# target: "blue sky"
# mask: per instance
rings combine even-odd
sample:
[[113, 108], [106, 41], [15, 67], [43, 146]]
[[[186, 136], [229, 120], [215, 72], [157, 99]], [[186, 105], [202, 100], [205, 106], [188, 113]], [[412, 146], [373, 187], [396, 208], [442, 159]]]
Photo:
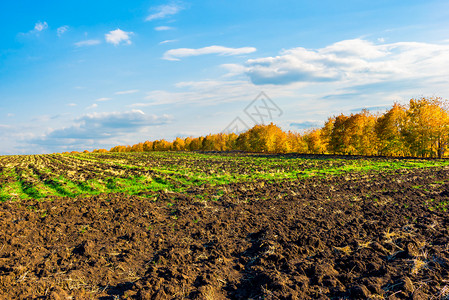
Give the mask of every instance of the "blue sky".
[[237, 117], [250, 127], [255, 123], [244, 110], [263, 91], [283, 111], [269, 119], [284, 129], [297, 131], [322, 124], [330, 115], [354, 112], [363, 108], [382, 111], [396, 101], [405, 102], [412, 97], [429, 96], [449, 97], [449, 1], [365, 1], [361, 0], [341, 1], [122, 1], [18, 1], [0, 2], [0, 154], [27, 154], [103, 148], [149, 140], [202, 135], [221, 132]]

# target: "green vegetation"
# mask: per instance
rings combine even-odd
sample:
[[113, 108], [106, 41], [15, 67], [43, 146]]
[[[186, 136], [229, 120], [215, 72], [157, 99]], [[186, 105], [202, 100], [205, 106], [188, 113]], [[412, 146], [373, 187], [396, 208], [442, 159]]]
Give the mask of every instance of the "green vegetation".
[[[10, 156], [0, 157], [0, 201], [12, 199], [39, 199], [54, 196], [75, 197], [85, 195], [97, 195], [103, 193], [123, 193], [133, 195], [144, 195], [149, 192], [162, 190], [177, 192], [182, 192], [192, 188], [206, 185], [215, 186], [231, 183], [243, 182], [289, 180], [299, 180], [316, 176], [321, 177], [372, 172], [390, 172], [409, 169], [448, 166], [449, 160], [393, 159], [371, 158], [348, 159], [325, 156], [261, 155], [257, 154], [177, 152], [149, 152], [147, 153], [95, 153], [63, 155], [59, 154], [28, 156]], [[202, 198], [216, 200], [224, 193], [218, 189], [215, 195], [202, 195]]]

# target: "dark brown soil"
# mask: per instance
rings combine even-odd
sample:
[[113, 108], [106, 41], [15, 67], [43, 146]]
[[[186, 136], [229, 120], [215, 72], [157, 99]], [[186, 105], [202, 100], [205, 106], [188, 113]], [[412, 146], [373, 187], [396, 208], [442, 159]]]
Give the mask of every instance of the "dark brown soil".
[[[46, 201], [0, 202], [0, 299], [281, 299], [447, 299], [449, 292], [449, 214], [434, 208], [449, 201], [449, 169], [424, 169], [410, 171], [399, 171], [394, 174], [349, 175], [324, 179], [314, 178], [304, 181], [271, 183], [263, 182], [235, 184], [219, 187], [223, 192], [218, 200], [208, 199], [207, 194], [216, 194], [216, 188], [204, 186], [183, 194], [155, 192], [142, 198], [117, 194], [74, 199], [57, 198]], [[206, 195], [203, 201], [198, 201], [198, 195]]]

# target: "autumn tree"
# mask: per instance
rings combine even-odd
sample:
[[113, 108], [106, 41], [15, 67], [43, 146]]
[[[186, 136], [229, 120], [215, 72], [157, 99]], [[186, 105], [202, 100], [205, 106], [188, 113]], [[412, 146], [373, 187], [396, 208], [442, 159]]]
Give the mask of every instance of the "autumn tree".
[[316, 154], [322, 154], [326, 152], [326, 145], [323, 140], [323, 136], [322, 129], [315, 129], [308, 131], [304, 134], [303, 139], [304, 143], [306, 144], [305, 147], [307, 149], [307, 153]]
[[143, 143], [139, 143], [137, 144], [136, 144], [132, 146], [131, 147], [131, 152], [143, 152], [144, 150], [144, 145]]
[[379, 154], [383, 155], [396, 156], [402, 156], [409, 155], [409, 150], [405, 142], [404, 137], [402, 133], [406, 119], [406, 108], [402, 105], [395, 103], [391, 109], [387, 112], [378, 118], [375, 125], [374, 130], [378, 139]]
[[418, 99], [411, 99], [407, 106], [394, 104], [392, 108], [382, 115], [374, 115], [366, 110], [347, 116], [343, 114], [329, 118], [322, 128], [310, 130], [302, 134], [291, 132], [285, 132], [279, 127], [272, 123], [268, 125], [258, 125], [238, 135], [233, 133], [229, 134], [222, 133], [216, 134], [210, 134], [204, 137], [176, 138], [172, 143], [165, 140], [148, 141], [130, 146], [118, 146], [111, 148], [110, 152], [153, 151], [181, 151], [185, 150], [192, 151], [220, 151], [239, 150], [251, 152], [285, 153], [289, 152], [310, 153], [321, 153], [372, 155], [386, 155], [403, 156], [407, 155], [434, 156], [443, 157], [449, 138], [449, 114], [448, 103], [440, 98], [422, 98]]
[[203, 139], [201, 147], [201, 150], [207, 151], [211, 151], [215, 150], [215, 136], [210, 134]]
[[91, 152], [94, 153], [106, 153], [109, 151], [105, 149], [95, 149]]
[[285, 153], [290, 151], [288, 142], [287, 141], [287, 134], [284, 132], [277, 126], [272, 123], [268, 125], [257, 125], [252, 128], [245, 133], [241, 134], [242, 138], [238, 143], [241, 148], [239, 149], [246, 151], [277, 153]]
[[227, 151], [232, 150], [236, 150], [236, 141], [238, 137], [238, 135], [234, 133], [229, 133], [231, 134], [227, 134], [225, 140], [226, 140], [225, 145], [226, 145], [226, 149]]
[[126, 148], [125, 146], [116, 146], [112, 148], [111, 147], [110, 152], [125, 152]]
[[186, 137], [184, 140], [184, 146], [185, 150], [190, 150], [190, 145], [193, 139], [192, 137]]
[[178, 137], [173, 141], [172, 146], [172, 150], [176, 151], [180, 151], [185, 150], [185, 141], [182, 139]]
[[191, 140], [188, 146], [188, 150], [193, 151], [203, 150], [202, 149], [202, 145], [204, 138], [205, 137], [199, 137]]
[[249, 131], [245, 131], [247, 132], [240, 133], [235, 143], [237, 149], [243, 151], [247, 151], [247, 152], [251, 151], [251, 146], [249, 141], [249, 137], [250, 137]]
[[329, 139], [328, 146], [329, 151], [334, 154], [345, 154], [348, 148], [349, 142], [349, 137], [346, 133], [347, 122], [348, 117], [342, 114], [338, 115], [340, 116], [335, 117]]
[[374, 129], [376, 122], [377, 117], [373, 115], [364, 109], [362, 112], [355, 114], [351, 114], [345, 122], [344, 128], [345, 142], [345, 152], [348, 152], [349, 154], [364, 155], [375, 155], [377, 146], [377, 137], [375, 133]]
[[448, 112], [446, 102], [439, 98], [426, 98], [425, 97], [418, 99], [411, 99], [406, 114], [406, 120], [404, 125], [403, 134], [406, 142], [410, 149], [411, 154], [415, 156], [437, 156], [442, 157], [444, 153], [444, 149], [447, 143], [447, 133], [449, 124], [448, 119]]
[[329, 117], [322, 128], [320, 130], [320, 137], [321, 141], [324, 146], [326, 154], [332, 152], [331, 147], [331, 141], [332, 133], [336, 117]]
[[149, 141], [145, 141], [143, 144], [143, 151], [146, 152], [153, 151], [153, 142]]
[[160, 140], [157, 140], [153, 142], [153, 147], [154, 151], [167, 151], [171, 149], [171, 143], [167, 141], [164, 139]]

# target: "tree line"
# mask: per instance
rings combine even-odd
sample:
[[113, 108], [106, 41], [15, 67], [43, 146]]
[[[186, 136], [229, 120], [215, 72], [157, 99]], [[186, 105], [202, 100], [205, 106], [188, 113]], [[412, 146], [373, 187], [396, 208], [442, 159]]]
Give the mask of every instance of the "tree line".
[[198, 137], [177, 138], [171, 142], [163, 139], [124, 146], [116, 146], [109, 150], [103, 149], [94, 150], [93, 152], [137, 152], [160, 151], [228, 151], [237, 150], [249, 152], [281, 153], [330, 154], [376, 156], [377, 155], [386, 156], [443, 157], [449, 140], [449, 107], [447, 101], [437, 97], [423, 97], [418, 99], [411, 99], [408, 104], [402, 105], [397, 103], [384, 113], [375, 114], [366, 110], [348, 115], [342, 114], [328, 118], [323, 127], [308, 130], [303, 133], [284, 131], [273, 123], [266, 125], [257, 125], [245, 132], [238, 135], [234, 133], [221, 133]]

